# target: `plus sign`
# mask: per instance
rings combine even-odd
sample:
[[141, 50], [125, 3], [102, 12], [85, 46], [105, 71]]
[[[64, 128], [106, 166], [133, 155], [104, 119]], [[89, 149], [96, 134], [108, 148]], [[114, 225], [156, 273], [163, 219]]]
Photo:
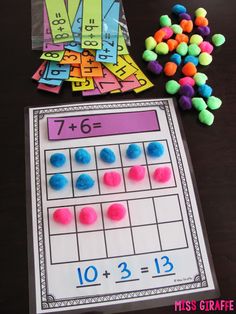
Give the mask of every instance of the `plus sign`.
[[103, 274], [103, 277], [104, 275], [107, 279], [110, 274], [110, 273], [106, 270]]
[[68, 127], [71, 128], [72, 131], [75, 131], [73, 130], [77, 128], [77, 126], [72, 123], [71, 126]]
[[91, 58], [86, 61], [89, 63], [90, 63], [90, 66], [93, 62], [93, 58], [92, 60]]

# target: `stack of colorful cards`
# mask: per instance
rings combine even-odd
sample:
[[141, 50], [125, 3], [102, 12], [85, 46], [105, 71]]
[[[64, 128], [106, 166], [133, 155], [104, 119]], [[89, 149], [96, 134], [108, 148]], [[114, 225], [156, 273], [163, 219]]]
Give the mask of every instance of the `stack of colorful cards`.
[[67, 0], [66, 4], [64, 0], [45, 0], [43, 16], [44, 18], [44, 27], [43, 32], [44, 36], [43, 53], [40, 58], [44, 60], [32, 78], [38, 82], [38, 89], [59, 94], [64, 80], [72, 83], [72, 91], [76, 92], [79, 91], [85, 96], [124, 92], [132, 90], [138, 93], [153, 86], [153, 85], [130, 56], [127, 48], [125, 39], [122, 30], [120, 20], [122, 9], [121, 0]]

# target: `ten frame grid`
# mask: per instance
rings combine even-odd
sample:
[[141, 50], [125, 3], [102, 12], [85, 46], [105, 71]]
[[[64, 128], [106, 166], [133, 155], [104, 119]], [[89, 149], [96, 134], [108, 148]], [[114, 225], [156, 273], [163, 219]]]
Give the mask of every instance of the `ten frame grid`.
[[[121, 227], [122, 226], [112, 227], [106, 228], [104, 221], [106, 219], [104, 214], [104, 210], [102, 210], [102, 205], [110, 203], [112, 202], [94, 203], [90, 205], [99, 205], [101, 213], [102, 228], [83, 231], [78, 230], [78, 212], [76, 212], [76, 207], [79, 205], [75, 205], [63, 206], [64, 207], [69, 207], [73, 209], [74, 222], [75, 228], [73, 232], [55, 233], [51, 233], [50, 222], [50, 210], [58, 208], [56, 207], [47, 207], [48, 231], [49, 237], [50, 259], [51, 265], [64, 264], [85, 261], [89, 261], [129, 256], [138, 255], [148, 254], [158, 252], [172, 251], [177, 250], [189, 248], [186, 233], [185, 226], [184, 226], [182, 209], [179, 198], [179, 194], [170, 194], [168, 195], [155, 197], [139, 198], [134, 199], [117, 201], [118, 202], [126, 202], [127, 206], [127, 211], [128, 225]], [[51, 237], [69, 236], [70, 235], [75, 236], [76, 240], [76, 247], [77, 257], [73, 260], [69, 261], [57, 262], [53, 262], [52, 244]], [[80, 256], [80, 246], [78, 238], [79, 235], [88, 234], [94, 234], [97, 232], [102, 233], [104, 242], [105, 252], [104, 256], [102, 257], [85, 258], [81, 259]], [[118, 230], [130, 232], [131, 236], [132, 248], [132, 253], [120, 255], [109, 256], [109, 248], [107, 243], [108, 238], [107, 233], [113, 230]], [[155, 216], [155, 222], [152, 223], [132, 225], [130, 215], [130, 208], [129, 203], [133, 201], [144, 200], [148, 199], [152, 200], [153, 207]], [[135, 228], [141, 228], [152, 227], [151, 226], [156, 227], [158, 236], [157, 242], [158, 240], [160, 244], [160, 249], [156, 250], [148, 251], [140, 253], [136, 252], [135, 237], [134, 232], [133, 232]], [[166, 222], [158, 222], [156, 203], [155, 205], [155, 200], [167, 197], [171, 197], [176, 195], [179, 205], [180, 215], [180, 219]], [[161, 238], [160, 231], [160, 227], [172, 223], [181, 223], [183, 228], [184, 240], [185, 244], [181, 247], [167, 248], [166, 249], [162, 247], [163, 245]], [[83, 208], [83, 204], [78, 206]]]
[[[90, 104], [86, 107], [78, 103], [72, 107], [64, 106], [59, 112], [58, 108], [38, 108], [32, 112], [32, 120], [34, 124], [34, 142], [35, 140], [34, 151], [35, 170], [36, 176], [36, 194], [37, 204], [36, 208], [38, 217], [37, 221], [38, 233], [38, 238], [40, 281], [40, 301], [41, 309], [51, 309], [57, 307], [65, 307], [78, 306], [82, 304], [87, 304], [91, 302], [91, 298], [75, 299], [67, 298], [58, 300], [49, 294], [47, 282], [47, 274], [45, 262], [45, 255], [44, 238], [42, 222], [43, 211], [42, 204], [42, 197], [40, 168], [39, 133], [40, 135], [39, 120], [44, 118], [45, 113], [74, 112], [80, 110], [100, 110], [104, 109], [131, 108], [150, 108], [150, 106], [155, 106], [164, 111], [166, 116], [170, 132], [178, 167], [178, 173], [180, 174], [181, 184], [183, 191], [184, 199], [187, 211], [189, 225], [193, 242], [194, 252], [198, 267], [198, 272], [194, 278], [190, 285], [180, 284], [164, 287], [167, 289], [165, 293], [167, 297], [169, 292], [181, 290], [188, 291], [192, 289], [199, 289], [203, 287], [208, 287], [208, 281], [198, 237], [196, 233], [196, 225], [195, 218], [192, 214], [192, 206], [189, 200], [189, 189], [185, 179], [186, 177], [185, 168], [182, 167], [182, 157], [180, 152], [178, 140], [173, 122], [172, 114], [171, 110], [172, 100], [168, 99], [163, 99], [159, 100], [153, 99], [119, 103], [118, 101], [113, 104], [108, 103], [100, 104], [101, 103]], [[147, 289], [143, 290], [116, 294], [111, 295], [117, 300], [128, 300], [141, 297], [139, 292], [142, 292], [142, 296], [158, 295], [163, 293], [162, 289]], [[213, 293], [209, 293], [208, 296], [217, 297], [219, 292], [211, 256], [209, 255], [210, 264], [213, 274], [213, 279], [216, 286]], [[107, 295], [92, 298], [94, 304], [98, 304], [104, 302], [104, 296], [111, 301], [111, 296]], [[206, 238], [207, 249], [208, 255], [209, 253], [209, 246]], [[203, 233], [206, 237], [206, 228]], [[194, 183], [195, 191], [196, 193], [196, 186]], [[200, 206], [199, 201], [197, 206]], [[32, 282], [32, 287], [35, 285]], [[201, 292], [199, 291], [198, 298]], [[187, 155], [188, 158], [188, 150]], [[191, 168], [191, 160], [190, 165]]]
[[[96, 196], [100, 195], [121, 194], [127, 192], [135, 192], [135, 190], [128, 190], [124, 172], [125, 170], [130, 168], [130, 166], [123, 166], [124, 161], [121, 152], [121, 146], [130, 144], [130, 142], [124, 142], [122, 143], [109, 144], [105, 144], [94, 146], [89, 146], [75, 147], [45, 150], [44, 153], [45, 166], [46, 182], [46, 196], [47, 200], [66, 199], [78, 197]], [[169, 148], [168, 141], [165, 139], [160, 139], [158, 140], [138, 141], [132, 142], [132, 144], [141, 144], [144, 153], [144, 157], [145, 161], [141, 165], [146, 167], [149, 184], [149, 186], [138, 190], [139, 191], [143, 191], [160, 189], [173, 188], [177, 186], [176, 181], [175, 174], [173, 170], [173, 164]], [[49, 198], [49, 186], [47, 176], [56, 173], [65, 174], [70, 176], [71, 186], [72, 184], [71, 192], [71, 196], [57, 197], [57, 196]], [[122, 181], [124, 184], [124, 190], [119, 192], [111, 191], [106, 193], [102, 193], [102, 185], [99, 178], [99, 170], [107, 170], [107, 171], [111, 170], [117, 170], [115, 169], [121, 170], [122, 176]], [[95, 167], [89, 170], [73, 171], [72, 166], [72, 155], [71, 151], [79, 148], [91, 149], [94, 151]], [[47, 172], [47, 162], [46, 153], [54, 151], [62, 151], [67, 149], [69, 152], [69, 171], [63, 172]], [[76, 195], [75, 182], [73, 174], [77, 173], [81, 173], [90, 172], [95, 172], [94, 176], [96, 177], [97, 187], [97, 191], [93, 194], [89, 194], [89, 190], [85, 195]], [[103, 147], [108, 147], [110, 146], [118, 146], [120, 165], [119, 167], [107, 167], [102, 169], [98, 168], [98, 160], [96, 150], [96, 148]], [[161, 165], [163, 164], [167, 164], [172, 168], [173, 184], [171, 185], [167, 185], [155, 187], [153, 185], [151, 177], [151, 173], [150, 167], [154, 165]], [[147, 156], [145, 144], [149, 143], [154, 141], [163, 142], [165, 143], [166, 150], [165, 154], [168, 154], [168, 161], [164, 162], [158, 162], [159, 158], [157, 158], [151, 162], [148, 162], [148, 156]]]

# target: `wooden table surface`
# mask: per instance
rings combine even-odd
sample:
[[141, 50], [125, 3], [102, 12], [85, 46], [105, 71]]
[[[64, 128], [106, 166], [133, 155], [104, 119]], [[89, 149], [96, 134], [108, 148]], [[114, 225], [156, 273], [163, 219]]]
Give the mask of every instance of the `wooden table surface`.
[[[2, 2], [0, 11], [2, 24], [1, 39], [1, 112], [0, 116], [1, 140], [1, 155], [3, 176], [0, 181], [1, 195], [0, 215], [0, 246], [1, 250], [0, 267], [0, 314], [28, 314], [28, 283], [26, 214], [25, 180], [24, 115], [24, 107], [31, 106], [81, 101], [82, 97], [78, 94], [73, 95], [68, 84], [59, 96], [37, 91], [36, 86], [31, 80], [32, 75], [40, 64], [39, 57], [41, 52], [31, 51], [31, 22], [30, 1], [20, 1], [13, 0], [9, 3]], [[180, 112], [192, 160], [201, 201], [212, 254], [221, 293], [221, 298], [231, 299], [236, 298], [236, 162], [235, 128], [236, 114], [236, 64], [235, 60], [236, 50], [236, 41], [235, 22], [236, 0], [196, 0], [188, 1], [184, 0], [180, 2], [188, 7], [189, 12], [193, 13], [195, 9], [201, 6], [207, 9], [211, 28], [213, 33], [223, 33], [226, 37], [227, 43], [213, 53], [213, 63], [208, 67], [204, 69], [209, 78], [209, 84], [214, 88], [214, 94], [223, 100], [223, 105], [215, 114], [215, 122], [213, 126], [208, 128], [197, 122], [197, 112]], [[158, 27], [159, 16], [163, 14], [170, 14], [171, 7], [176, 1], [164, 0], [123, 0], [128, 23], [132, 45], [129, 52], [145, 72], [145, 65], [141, 57], [146, 37], [153, 34]], [[163, 76], [157, 77], [150, 77], [155, 84], [155, 87], [139, 95], [131, 93], [123, 95], [109, 95], [92, 100], [104, 100], [135, 99], [159, 97], [167, 97], [163, 87], [167, 79]], [[157, 309], [144, 310], [146, 314], [150, 313], [163, 314], [171, 313], [175, 310], [171, 306]]]

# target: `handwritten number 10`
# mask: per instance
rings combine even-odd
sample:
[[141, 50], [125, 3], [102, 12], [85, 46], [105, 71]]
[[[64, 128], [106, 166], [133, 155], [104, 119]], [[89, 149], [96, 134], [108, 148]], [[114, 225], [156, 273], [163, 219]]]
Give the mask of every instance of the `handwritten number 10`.
[[86, 268], [85, 269], [84, 273], [82, 275], [81, 268], [79, 268], [77, 269], [79, 282], [82, 286], [84, 283], [84, 281], [90, 283], [96, 281], [96, 280], [98, 276], [98, 272], [96, 267], [92, 265]]

